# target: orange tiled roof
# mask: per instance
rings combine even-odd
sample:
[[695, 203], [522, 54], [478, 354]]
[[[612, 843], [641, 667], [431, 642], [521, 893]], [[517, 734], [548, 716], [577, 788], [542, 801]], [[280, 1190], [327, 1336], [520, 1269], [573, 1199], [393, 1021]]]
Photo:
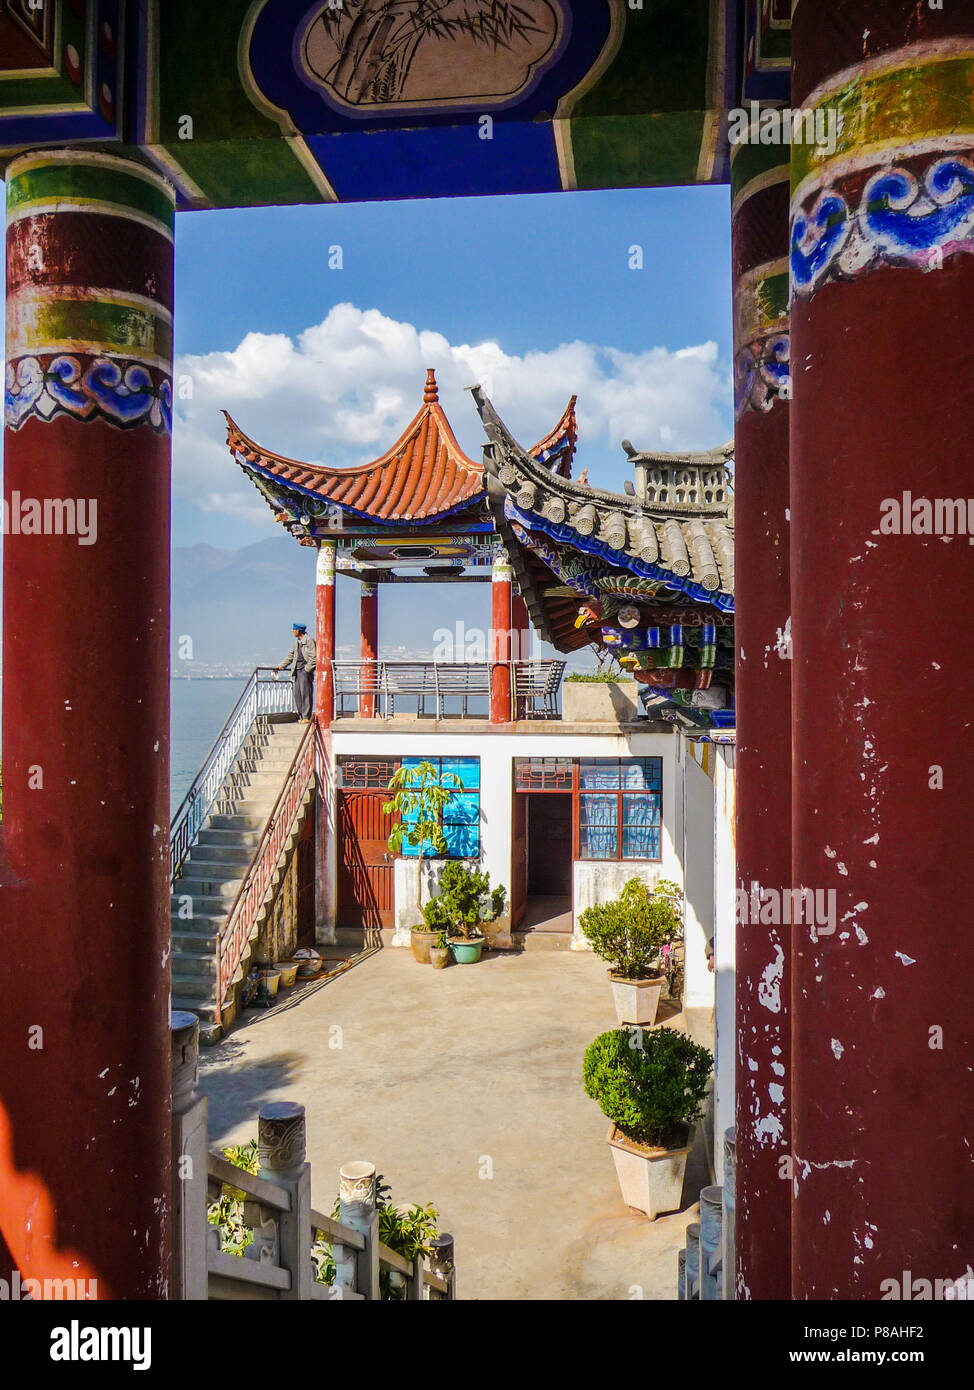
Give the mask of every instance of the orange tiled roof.
[[[474, 502], [485, 494], [484, 467], [471, 461], [461, 450], [438, 399], [434, 369], [428, 369], [422, 407], [392, 448], [373, 462], [355, 468], [333, 468], [301, 462], [267, 451], [244, 434], [225, 410], [228, 447], [239, 464], [316, 495], [330, 503], [372, 519], [387, 522], [433, 520]], [[556, 471], [569, 478], [577, 440], [574, 395], [555, 428], [530, 451], [549, 468], [559, 454]]]
[[423, 405], [396, 443], [377, 460], [359, 467], [338, 469], [298, 462], [267, 451], [243, 434], [227, 412], [228, 444], [237, 461], [313, 493], [338, 506], [378, 520], [394, 522], [431, 519], [453, 511], [484, 494], [484, 468], [467, 457], [461, 449], [439, 402], [434, 370], [427, 371]]
[[536, 444], [529, 451], [532, 456], [551, 467], [549, 460], [559, 453], [561, 457], [554, 471], [567, 478], [571, 478], [571, 467], [577, 445], [577, 424], [575, 410], [577, 396], [573, 394], [560, 420], [550, 434]]

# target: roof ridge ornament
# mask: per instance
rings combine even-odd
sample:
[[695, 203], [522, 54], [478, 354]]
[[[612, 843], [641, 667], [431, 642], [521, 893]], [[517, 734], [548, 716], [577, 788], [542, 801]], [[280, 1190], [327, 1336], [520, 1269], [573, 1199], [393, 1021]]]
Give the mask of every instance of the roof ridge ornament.
[[427, 373], [423, 399], [425, 404], [433, 404], [438, 403], [438, 389], [434, 368], [428, 368]]

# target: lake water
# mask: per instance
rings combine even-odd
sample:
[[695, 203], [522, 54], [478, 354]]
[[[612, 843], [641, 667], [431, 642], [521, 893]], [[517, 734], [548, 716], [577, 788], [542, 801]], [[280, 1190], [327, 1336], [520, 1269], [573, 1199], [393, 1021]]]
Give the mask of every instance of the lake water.
[[172, 680], [171, 685], [170, 808], [171, 814], [178, 808], [230, 713], [245, 684], [242, 677], [224, 679]]

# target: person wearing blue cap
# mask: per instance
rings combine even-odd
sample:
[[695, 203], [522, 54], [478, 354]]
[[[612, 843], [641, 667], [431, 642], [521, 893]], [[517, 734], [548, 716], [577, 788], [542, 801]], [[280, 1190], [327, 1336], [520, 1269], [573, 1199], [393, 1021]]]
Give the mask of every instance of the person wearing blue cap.
[[307, 634], [307, 624], [295, 621], [293, 625], [294, 642], [286, 658], [276, 667], [274, 671], [290, 670], [296, 706], [300, 721], [309, 722], [313, 707], [313, 681], [316, 668], [316, 645], [314, 639]]

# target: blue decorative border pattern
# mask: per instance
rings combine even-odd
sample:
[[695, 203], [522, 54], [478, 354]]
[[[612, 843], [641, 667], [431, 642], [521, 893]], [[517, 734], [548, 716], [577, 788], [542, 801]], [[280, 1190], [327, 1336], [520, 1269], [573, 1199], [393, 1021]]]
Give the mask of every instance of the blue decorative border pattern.
[[172, 434], [172, 384], [170, 378], [160, 375], [156, 378], [142, 362], [124, 362], [105, 357], [58, 355], [46, 361], [29, 355], [7, 364], [5, 374], [5, 425], [15, 431], [29, 418], [34, 417], [46, 422], [61, 414], [69, 414], [81, 422], [100, 417], [123, 429], [147, 424], [157, 433]]
[[836, 186], [821, 188], [810, 207], [794, 210], [792, 221], [790, 263], [792, 301], [807, 298], [829, 280], [852, 280], [883, 265], [936, 270], [949, 255], [974, 252], [974, 162], [958, 155], [940, 156], [917, 173], [904, 166], [883, 168], [868, 179], [857, 202]]
[[734, 365], [735, 418], [739, 418], [749, 410], [766, 413], [778, 399], [789, 400], [791, 393], [790, 357], [790, 334], [786, 329], [745, 345], [736, 355]]

